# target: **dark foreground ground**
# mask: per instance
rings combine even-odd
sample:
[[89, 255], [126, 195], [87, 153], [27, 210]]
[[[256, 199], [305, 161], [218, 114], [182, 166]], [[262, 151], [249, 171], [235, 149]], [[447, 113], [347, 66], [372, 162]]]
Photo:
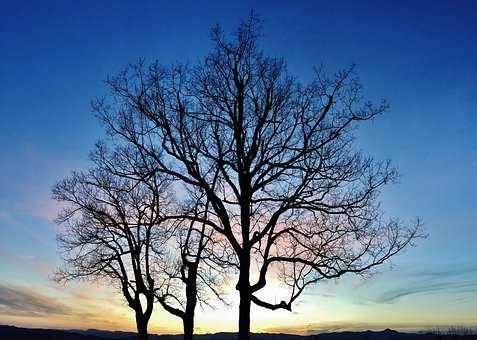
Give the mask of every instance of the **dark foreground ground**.
[[[383, 331], [346, 332], [334, 333], [330, 333], [308, 336], [303, 336], [284, 334], [253, 334], [252, 339], [255, 340], [448, 340], [470, 340], [477, 339], [477, 335], [446, 335], [424, 334], [403, 333], [387, 329]], [[12, 326], [0, 326], [0, 339], [5, 340], [98, 340], [111, 339], [132, 340], [136, 339], [135, 333], [101, 331], [95, 330], [72, 330], [68, 331], [44, 329], [34, 329], [20, 328]], [[218, 333], [214, 334], [197, 335], [196, 340], [234, 340], [237, 338], [235, 333]], [[181, 340], [183, 336], [177, 335], [150, 335], [150, 340]]]

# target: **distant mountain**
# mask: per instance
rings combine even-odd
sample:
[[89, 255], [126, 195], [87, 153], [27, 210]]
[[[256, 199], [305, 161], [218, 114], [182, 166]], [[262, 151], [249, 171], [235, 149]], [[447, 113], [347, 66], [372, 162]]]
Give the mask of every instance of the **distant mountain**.
[[92, 335], [103, 338], [110, 339], [122, 339], [130, 337], [135, 337], [136, 333], [132, 332], [116, 331], [110, 331], [94, 329], [80, 330], [72, 329], [74, 330], [68, 330], [68, 332], [81, 334], [86, 335]]
[[[287, 334], [275, 334], [259, 333], [251, 335], [253, 340], [477, 340], [477, 335], [468, 335], [464, 336], [454, 335], [445, 335], [425, 334], [403, 333], [388, 329], [380, 331], [326, 333], [317, 335], [303, 336]], [[85, 330], [69, 330], [31, 329], [12, 326], [0, 326], [0, 340], [101, 340], [110, 339], [133, 340], [137, 339], [135, 333], [130, 332], [112, 331], [106, 331], [93, 329]], [[237, 333], [216, 333], [210, 334], [195, 335], [198, 340], [237, 340]], [[182, 335], [150, 335], [150, 340], [182, 340]]]
[[20, 328], [12, 326], [0, 326], [0, 339], [3, 340], [70, 340], [104, 340], [104, 338], [91, 335], [86, 335], [59, 330], [41, 329], [34, 329]]

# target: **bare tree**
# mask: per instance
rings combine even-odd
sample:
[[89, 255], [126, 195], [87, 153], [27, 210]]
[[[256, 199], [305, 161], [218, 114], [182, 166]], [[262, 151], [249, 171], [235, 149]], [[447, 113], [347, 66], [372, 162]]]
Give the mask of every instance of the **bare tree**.
[[[307, 286], [325, 279], [337, 278], [347, 273], [365, 273], [388, 260], [412, 243], [420, 234], [420, 221], [407, 227], [397, 219], [384, 220], [377, 197], [382, 187], [397, 178], [397, 172], [388, 161], [380, 162], [364, 155], [354, 145], [354, 130], [358, 123], [371, 120], [389, 107], [385, 102], [375, 105], [363, 99], [362, 88], [352, 66], [329, 77], [321, 68], [315, 70], [314, 79], [306, 86], [289, 74], [283, 59], [266, 57], [257, 46], [260, 29], [258, 20], [252, 17], [240, 25], [232, 39], [228, 40], [217, 26], [212, 31], [213, 49], [203, 62], [192, 68], [183, 66], [163, 67], [156, 63], [146, 67], [143, 62], [131, 66], [108, 80], [112, 100], [97, 100], [92, 106], [113, 136], [154, 160], [154, 171], [169, 175], [188, 188], [203, 192], [211, 208], [207, 217], [189, 215], [177, 216], [205, 224], [226, 239], [234, 252], [239, 275], [236, 287], [240, 295], [239, 322], [239, 340], [250, 339], [250, 310], [252, 302], [264, 308], [291, 310], [292, 304]], [[278, 274], [290, 288], [288, 297], [279, 303], [264, 300], [260, 295], [271, 275]]]
[[211, 307], [211, 300], [224, 301], [219, 287], [225, 280], [226, 266], [223, 262], [224, 256], [218, 257], [213, 249], [222, 243], [213, 236], [213, 229], [192, 219], [179, 218], [175, 216], [193, 216], [207, 219], [208, 203], [202, 204], [204, 195], [189, 194], [190, 199], [180, 207], [172, 198], [169, 181], [160, 173], [150, 171], [151, 161], [135, 149], [125, 147], [109, 150], [104, 143], [98, 143], [90, 156], [96, 167], [88, 173], [75, 173], [69, 178], [58, 183], [54, 190], [54, 197], [68, 206], [60, 215], [58, 221], [66, 224], [66, 228], [59, 238], [59, 245], [64, 251], [66, 267], [58, 272], [59, 281], [81, 278], [96, 280], [106, 277], [115, 284], [119, 284], [129, 303], [128, 290], [124, 292], [124, 285], [132, 286], [135, 294], [141, 294], [140, 287], [147, 287], [146, 311], [145, 316], [141, 316], [143, 309], [140, 300], [130, 306], [136, 311], [138, 330], [144, 328], [142, 320], [146, 320], [146, 328], [152, 312], [151, 299], [155, 298], [166, 311], [182, 319], [185, 339], [192, 339], [196, 306], [198, 302]]
[[58, 236], [58, 241], [65, 263], [64, 267], [58, 270], [57, 281], [66, 281], [76, 279], [105, 280], [120, 289], [129, 307], [134, 310], [139, 340], [148, 338], [148, 324], [153, 311], [157, 277], [161, 274], [158, 265], [163, 250], [161, 246], [166, 242], [167, 233], [161, 226], [161, 218], [170, 203], [170, 196], [167, 191], [168, 182], [157, 175], [149, 177], [147, 185], [143, 182], [115, 176], [99, 166], [87, 172], [76, 172], [56, 185], [52, 191], [55, 199], [65, 204], [66, 208], [59, 214], [58, 220], [64, 227]]
[[[226, 266], [214, 252], [214, 245], [221, 244], [214, 237], [213, 229], [203, 223], [190, 218], [181, 218], [174, 221], [173, 246], [179, 250], [178, 256], [173, 256], [164, 264], [163, 277], [163, 283], [157, 290], [156, 296], [158, 301], [166, 311], [180, 318], [183, 324], [184, 340], [193, 340], [196, 305], [199, 303], [208, 307], [213, 307], [211, 300], [225, 301], [222, 295], [221, 287], [226, 279]], [[185, 210], [180, 213], [185, 216], [193, 216], [197, 219], [207, 219], [208, 202], [203, 207], [200, 203], [203, 197], [199, 197], [196, 201]]]

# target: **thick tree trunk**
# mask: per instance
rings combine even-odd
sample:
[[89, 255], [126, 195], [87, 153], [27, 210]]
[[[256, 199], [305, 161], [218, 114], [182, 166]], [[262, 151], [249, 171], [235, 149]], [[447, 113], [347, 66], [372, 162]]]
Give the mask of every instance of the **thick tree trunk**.
[[194, 327], [194, 315], [190, 316], [189, 315], [185, 315], [185, 316], [183, 319], [183, 324], [184, 340], [191, 340], [193, 339]]
[[188, 278], [186, 288], [186, 306], [183, 321], [184, 340], [192, 340], [194, 331], [194, 324], [195, 310], [197, 302], [197, 264], [192, 264], [188, 270]]
[[250, 313], [251, 301], [248, 292], [244, 292], [240, 291], [240, 295], [239, 316], [239, 340], [250, 340]]
[[250, 310], [251, 306], [250, 291], [250, 256], [245, 256], [240, 263], [240, 272], [239, 276], [238, 289], [240, 294], [239, 317], [239, 340], [250, 340]]
[[138, 340], [148, 340], [148, 330], [147, 332], [148, 324], [148, 320], [146, 319], [141, 315], [136, 315], [136, 322], [138, 334]]

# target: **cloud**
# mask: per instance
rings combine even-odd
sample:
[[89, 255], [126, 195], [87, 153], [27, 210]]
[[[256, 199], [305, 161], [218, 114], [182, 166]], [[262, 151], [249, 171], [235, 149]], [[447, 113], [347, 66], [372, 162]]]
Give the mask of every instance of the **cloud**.
[[20, 255], [4, 249], [0, 248], [0, 264], [4, 264], [11, 268], [18, 271], [20, 269], [24, 272], [28, 273], [30, 277], [34, 276], [30, 274], [38, 274], [42, 277], [51, 277], [55, 270], [55, 265], [43, 256], [35, 254], [28, 254]]
[[459, 265], [451, 264], [447, 264], [446, 267], [432, 270], [432, 269], [425, 270], [411, 273], [412, 276], [417, 276], [425, 278], [434, 279], [453, 277], [464, 275], [468, 275], [477, 274], [477, 264], [457, 264]]
[[17, 316], [34, 316], [63, 315], [71, 313], [71, 309], [67, 306], [59, 302], [54, 298], [46, 296], [28, 288], [16, 286], [8, 286], [4, 284], [0, 284], [0, 315]]
[[409, 286], [385, 291], [374, 299], [374, 302], [383, 303], [393, 303], [398, 299], [403, 297], [412, 295], [433, 294], [448, 292], [455, 294], [462, 293], [477, 293], [477, 282], [451, 282], [445, 281], [443, 282], [416, 284], [413, 286]]
[[0, 319], [4, 323], [19, 325], [26, 327], [67, 328], [93, 328], [115, 330], [129, 330], [134, 329], [134, 315], [122, 300], [120, 295], [115, 293], [110, 289], [92, 285], [74, 284], [75, 288], [67, 288], [52, 283], [52, 285], [25, 286], [5, 281], [0, 281]]
[[410, 274], [401, 278], [404, 279], [400, 285], [395, 288], [383, 291], [376, 296], [370, 298], [369, 301], [380, 303], [394, 303], [399, 299], [404, 297], [413, 295], [440, 294], [448, 293], [454, 296], [458, 294], [477, 294], [477, 266], [473, 265], [460, 265], [437, 270], [424, 270], [420, 272], [408, 273]]

